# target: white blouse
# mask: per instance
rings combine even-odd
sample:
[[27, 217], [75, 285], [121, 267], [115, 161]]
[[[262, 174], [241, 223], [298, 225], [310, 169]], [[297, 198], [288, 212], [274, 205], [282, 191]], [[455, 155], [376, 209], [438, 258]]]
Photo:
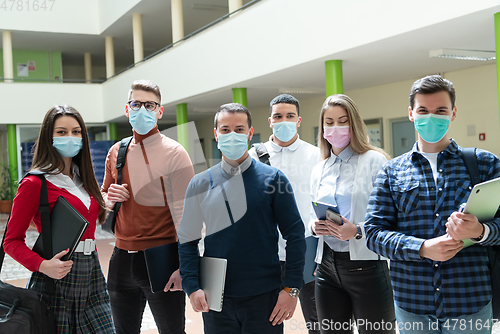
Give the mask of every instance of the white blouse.
[[[334, 195], [339, 205], [341, 202], [340, 213], [349, 211], [344, 208], [350, 205], [350, 213], [349, 220], [353, 223], [361, 226], [363, 236], [360, 240], [352, 239], [348, 242], [348, 248], [351, 260], [377, 260], [381, 258], [375, 253], [369, 250], [366, 245], [366, 236], [364, 230], [364, 224], [368, 202], [376, 177], [381, 167], [387, 160], [382, 153], [372, 150], [358, 156], [356, 169], [349, 167], [349, 172], [353, 178], [343, 176], [348, 174], [347, 163], [340, 169], [339, 178], [345, 179], [346, 183], [353, 186], [341, 187], [350, 189], [341, 196], [346, 197], [342, 199], [336, 195]], [[325, 166], [332, 157], [316, 165], [311, 175], [311, 201], [322, 201], [318, 198], [321, 194], [319, 190], [321, 185]], [[316, 263], [321, 263], [325, 238], [319, 235]], [[317, 218], [313, 210], [311, 210], [311, 216], [309, 229]], [[346, 202], [350, 193], [350, 202]], [[335, 185], [340, 188], [342, 183]], [[351, 159], [353, 164], [355, 161]], [[346, 170], [341, 171], [342, 168]]]

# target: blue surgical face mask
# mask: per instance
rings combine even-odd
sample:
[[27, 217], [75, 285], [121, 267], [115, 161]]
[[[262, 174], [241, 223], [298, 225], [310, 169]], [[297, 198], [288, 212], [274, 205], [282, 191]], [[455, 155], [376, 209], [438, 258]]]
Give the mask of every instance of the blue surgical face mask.
[[146, 134], [153, 129], [156, 124], [156, 113], [153, 111], [147, 111], [143, 105], [138, 111], [134, 111], [129, 109], [130, 114], [129, 115], [129, 122], [133, 128], [135, 132], [141, 135], [145, 135]]
[[413, 114], [414, 120], [414, 124], [415, 128], [422, 139], [427, 142], [432, 144], [440, 141], [446, 134], [448, 130], [451, 119], [451, 115], [442, 115], [430, 114], [420, 115], [414, 112]]
[[286, 142], [285, 143], [289, 141], [294, 137], [297, 132], [297, 122], [281, 121], [283, 122], [276, 123], [272, 123], [273, 127], [273, 132], [274, 136], [282, 142]]
[[53, 137], [53, 146], [58, 152], [62, 156], [68, 158], [76, 156], [80, 151], [82, 147], [82, 138], [75, 137], [69, 136], [62, 137]]
[[227, 134], [218, 134], [218, 148], [222, 153], [225, 157], [231, 160], [237, 160], [242, 157], [248, 148], [248, 135], [234, 132], [231, 132]]

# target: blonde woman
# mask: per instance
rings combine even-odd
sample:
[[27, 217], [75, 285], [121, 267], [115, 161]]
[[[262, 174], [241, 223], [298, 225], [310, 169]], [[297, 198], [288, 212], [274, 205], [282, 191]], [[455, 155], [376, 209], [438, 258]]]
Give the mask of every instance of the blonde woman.
[[316, 302], [319, 324], [321, 333], [352, 333], [354, 321], [360, 333], [395, 333], [395, 320], [392, 291], [387, 262], [367, 248], [363, 225], [370, 194], [378, 172], [389, 157], [384, 151], [369, 144], [366, 127], [354, 102], [347, 95], [337, 94], [328, 97], [323, 104], [320, 115], [318, 141], [323, 161], [316, 165], [311, 175], [311, 192], [312, 200], [336, 206], [341, 216], [342, 226], [326, 220], [318, 220], [315, 215], [311, 222], [312, 231], [319, 237], [316, 261], [318, 265], [316, 281]]

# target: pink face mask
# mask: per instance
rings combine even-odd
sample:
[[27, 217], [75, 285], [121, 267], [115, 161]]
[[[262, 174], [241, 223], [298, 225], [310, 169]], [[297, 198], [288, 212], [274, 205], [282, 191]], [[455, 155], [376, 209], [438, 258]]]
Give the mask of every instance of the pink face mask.
[[350, 140], [350, 133], [349, 126], [331, 126], [333, 127], [324, 126], [323, 128], [324, 132], [323, 136], [333, 147], [338, 148], [344, 148], [349, 144]]

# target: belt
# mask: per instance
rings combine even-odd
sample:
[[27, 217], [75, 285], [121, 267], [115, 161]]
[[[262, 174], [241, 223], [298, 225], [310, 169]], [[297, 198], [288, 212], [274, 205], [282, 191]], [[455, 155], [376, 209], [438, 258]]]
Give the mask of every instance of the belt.
[[91, 255], [92, 252], [96, 250], [96, 244], [95, 240], [91, 239], [87, 239], [83, 241], [81, 241], [79, 242], [75, 250], [76, 253], [82, 253], [85, 255]]

